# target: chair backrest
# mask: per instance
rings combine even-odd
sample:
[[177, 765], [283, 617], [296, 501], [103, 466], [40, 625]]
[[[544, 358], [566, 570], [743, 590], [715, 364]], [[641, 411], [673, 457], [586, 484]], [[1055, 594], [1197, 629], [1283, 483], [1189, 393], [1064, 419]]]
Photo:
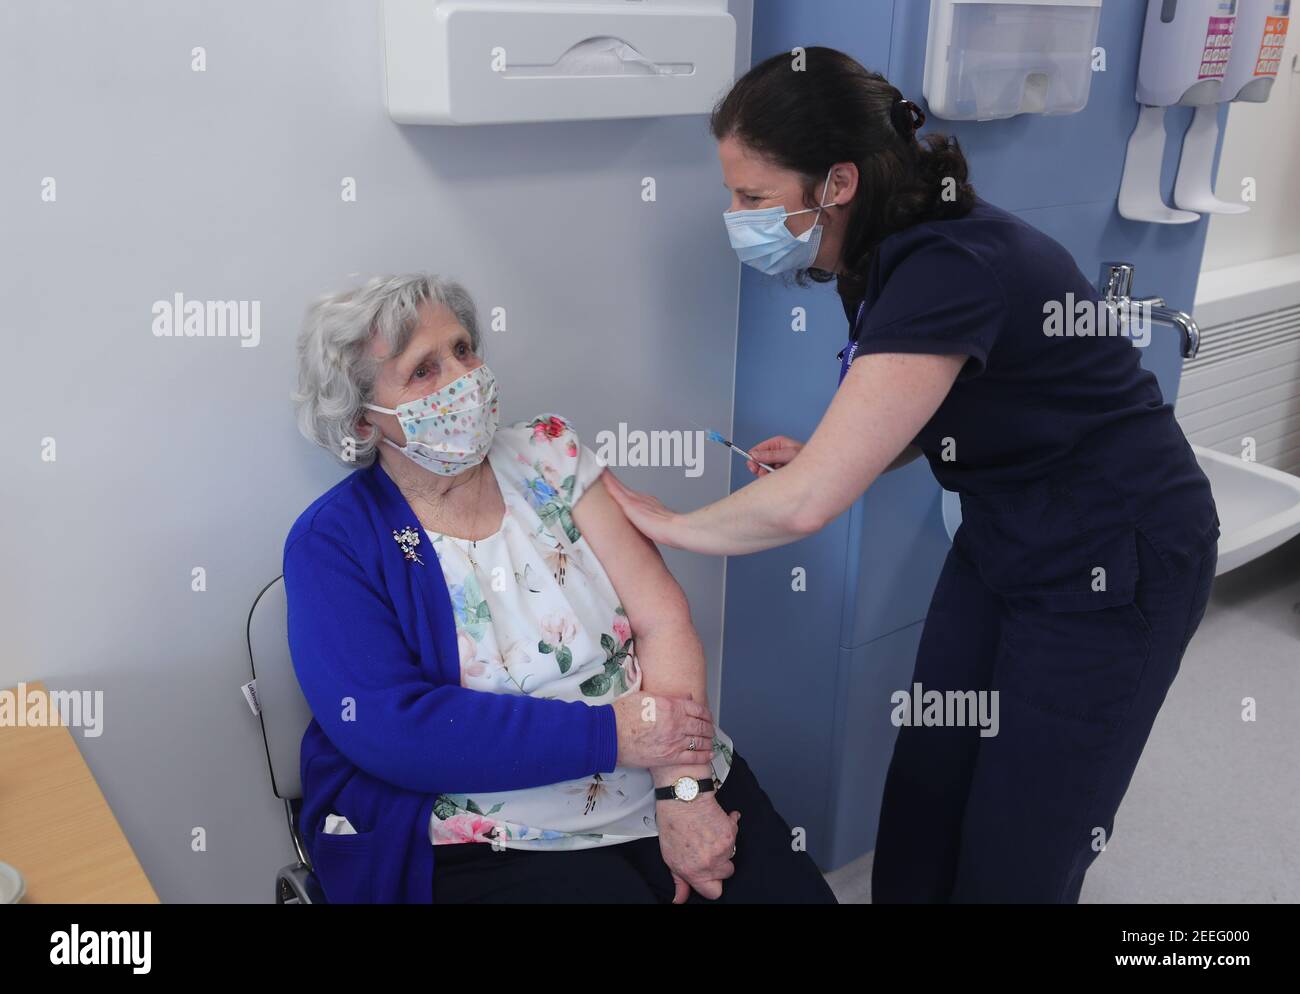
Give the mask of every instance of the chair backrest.
[[247, 638], [257, 697], [261, 711], [260, 716], [274, 793], [284, 800], [297, 800], [302, 794], [299, 763], [301, 740], [313, 716], [298, 683], [290, 655], [287, 630], [287, 605], [283, 577], [277, 577], [259, 593], [250, 611], [247, 627]]

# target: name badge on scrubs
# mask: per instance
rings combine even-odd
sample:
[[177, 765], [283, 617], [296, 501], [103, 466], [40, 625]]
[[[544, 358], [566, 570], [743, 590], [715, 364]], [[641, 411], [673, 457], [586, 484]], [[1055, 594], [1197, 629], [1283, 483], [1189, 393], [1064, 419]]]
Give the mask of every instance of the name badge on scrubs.
[[854, 322], [849, 343], [836, 355], [841, 364], [839, 378], [839, 383], [842, 383], [858, 351], [858, 343], [857, 338], [865, 304], [865, 299], [859, 306]]

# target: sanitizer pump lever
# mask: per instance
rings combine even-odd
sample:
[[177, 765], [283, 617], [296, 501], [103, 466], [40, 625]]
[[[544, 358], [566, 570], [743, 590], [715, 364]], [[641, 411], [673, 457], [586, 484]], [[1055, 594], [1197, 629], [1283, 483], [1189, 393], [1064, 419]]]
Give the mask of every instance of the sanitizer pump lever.
[[1165, 224], [1183, 224], [1199, 220], [1199, 214], [1167, 207], [1161, 195], [1161, 173], [1166, 142], [1165, 106], [1142, 106], [1137, 124], [1128, 144], [1124, 170], [1119, 191], [1118, 206], [1119, 212], [1125, 219]]
[[1190, 128], [1185, 137], [1174, 193], [1174, 201], [1178, 208], [1203, 214], [1239, 214], [1248, 212], [1250, 208], [1243, 203], [1235, 203], [1219, 200], [1213, 192], [1213, 162], [1219, 139], [1218, 104], [1197, 106]]

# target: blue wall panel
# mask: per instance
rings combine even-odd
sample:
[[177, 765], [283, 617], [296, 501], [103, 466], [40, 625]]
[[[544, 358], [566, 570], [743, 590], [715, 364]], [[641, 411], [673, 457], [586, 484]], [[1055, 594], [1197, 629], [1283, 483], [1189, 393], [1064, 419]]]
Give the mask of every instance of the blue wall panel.
[[827, 819], [831, 832], [824, 851], [816, 856], [828, 868], [841, 866], [875, 847], [880, 799], [897, 732], [889, 717], [894, 707], [889, 698], [898, 688], [910, 688], [913, 663], [923, 627], [919, 622], [856, 648], [840, 650], [836, 731], [832, 759], [832, 784], [851, 784], [853, 789], [843, 789], [829, 793]]

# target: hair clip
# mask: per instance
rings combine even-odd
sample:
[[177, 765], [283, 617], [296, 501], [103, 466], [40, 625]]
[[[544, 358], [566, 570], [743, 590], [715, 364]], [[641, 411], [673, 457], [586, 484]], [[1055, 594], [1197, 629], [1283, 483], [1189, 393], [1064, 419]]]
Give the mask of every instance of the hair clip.
[[908, 99], [900, 97], [893, 105], [891, 109], [891, 119], [896, 130], [905, 137], [911, 137], [926, 122], [926, 114], [920, 107]]

